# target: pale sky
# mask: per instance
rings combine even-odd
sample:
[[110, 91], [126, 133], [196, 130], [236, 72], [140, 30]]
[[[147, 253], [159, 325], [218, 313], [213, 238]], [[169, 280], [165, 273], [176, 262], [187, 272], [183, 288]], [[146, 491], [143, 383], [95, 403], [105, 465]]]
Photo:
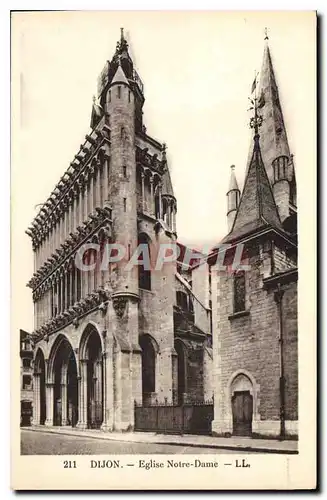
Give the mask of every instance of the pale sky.
[[162, 12], [50, 12], [46, 13], [13, 13], [12, 40], [13, 48], [12, 133], [12, 295], [19, 298], [19, 312], [14, 318], [14, 326], [33, 331], [33, 307], [31, 290], [25, 287], [33, 272], [33, 253], [30, 239], [24, 232], [38, 212], [37, 204], [44, 202], [69, 165], [89, 130], [92, 100], [97, 88], [97, 80], [106, 60], [112, 58], [123, 25], [135, 66], [145, 86], [144, 122], [150, 135], [167, 144], [169, 165], [178, 206], [177, 229], [179, 240], [199, 248], [202, 243], [216, 243], [227, 233], [226, 214], [226, 197], [231, 165], [235, 164], [240, 187], [243, 182], [250, 140], [248, 100], [255, 69], [260, 70], [264, 44], [264, 27], [268, 27], [270, 48], [291, 151], [294, 155], [300, 200], [305, 193], [305, 182], [300, 183], [312, 157], [312, 135], [315, 131], [315, 14], [288, 12], [282, 13]]

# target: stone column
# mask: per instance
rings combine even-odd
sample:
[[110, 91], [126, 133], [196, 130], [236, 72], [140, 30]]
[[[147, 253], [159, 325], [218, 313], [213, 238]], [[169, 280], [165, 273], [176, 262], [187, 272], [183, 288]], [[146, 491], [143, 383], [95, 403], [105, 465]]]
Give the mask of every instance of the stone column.
[[69, 274], [70, 276], [69, 288], [70, 288], [69, 292], [70, 300], [69, 306], [75, 305], [74, 304], [75, 300], [74, 299], [73, 279], [74, 268], [72, 269], [71, 270]]
[[40, 425], [40, 382], [41, 372], [40, 374], [39, 372], [34, 374], [33, 387], [33, 425]]
[[61, 290], [61, 299], [60, 310], [62, 313], [65, 309], [65, 295], [64, 291], [65, 283], [64, 284], [65, 278], [64, 273], [62, 273], [61, 276], [60, 284]]
[[[81, 270], [81, 286], [83, 290], [83, 294], [81, 295], [85, 298], [88, 294], [89, 284], [90, 277], [91, 278], [89, 270]], [[88, 264], [90, 262], [84, 262]], [[88, 241], [87, 243], [89, 243]]]
[[51, 282], [50, 289], [50, 318], [54, 317], [53, 316], [54, 306], [54, 286], [53, 282]]
[[48, 426], [53, 426], [54, 408], [54, 384], [52, 383], [47, 383], [46, 386], [46, 418], [45, 425]]
[[113, 401], [114, 403], [113, 394], [113, 367], [112, 358], [109, 351], [103, 353], [103, 381], [104, 385], [103, 390], [103, 422], [101, 427], [103, 430], [110, 431], [113, 429]]
[[65, 204], [63, 207], [63, 239], [66, 240], [67, 236], [67, 209]]
[[145, 194], [144, 177], [145, 177], [143, 171], [141, 174], [141, 190], [142, 206], [142, 210], [144, 213], [145, 209]]
[[84, 192], [84, 221], [86, 221], [88, 216], [88, 203], [89, 187], [88, 182], [86, 182]]
[[95, 171], [91, 172], [90, 185], [89, 195], [90, 203], [90, 213], [94, 211], [95, 206], [94, 201], [94, 184], [95, 180], [94, 176], [94, 172]]
[[47, 291], [47, 296], [48, 294], [47, 301], [47, 320], [51, 318], [52, 316], [52, 286], [51, 282], [48, 286]]
[[149, 212], [152, 216], [153, 215], [154, 209], [154, 198], [153, 181], [153, 177], [151, 177], [150, 180], [150, 203]]
[[79, 300], [78, 297], [78, 270], [76, 266], [73, 270], [73, 271], [75, 274], [75, 278], [74, 282], [75, 288], [75, 301], [77, 302]]
[[69, 306], [69, 293], [68, 278], [68, 273], [66, 269], [65, 272], [65, 291], [65, 310], [67, 310]]
[[93, 187], [92, 185], [93, 191], [93, 202], [94, 210], [97, 205], [98, 207], [97, 202], [97, 194], [96, 187], [97, 177], [97, 173], [96, 166], [93, 175]]
[[99, 163], [97, 166], [96, 185], [96, 194], [97, 206], [100, 206], [101, 204], [101, 180], [100, 182], [101, 174], [101, 169], [102, 167]]
[[79, 197], [79, 220], [78, 225], [81, 225], [84, 217], [84, 213], [83, 209], [84, 205], [84, 197], [83, 186], [81, 186]]
[[80, 360], [80, 367], [81, 377], [78, 378], [79, 392], [78, 390], [79, 408], [79, 417], [77, 425], [77, 428], [82, 429], [87, 429], [87, 360]]
[[64, 383], [61, 383], [61, 391], [62, 411], [62, 426], [68, 425], [67, 424], [67, 386], [66, 382], [62, 382]]
[[120, 370], [121, 369], [122, 355], [121, 351], [117, 349], [117, 350], [114, 354], [115, 359], [114, 368], [114, 384], [115, 388], [114, 411], [114, 430], [118, 431], [122, 430], [121, 422], [122, 404], [122, 380]]
[[75, 192], [73, 192], [73, 194], [71, 202], [71, 217], [70, 232], [74, 232], [75, 230], [75, 221], [76, 217], [75, 206]]
[[103, 168], [104, 168], [104, 174], [103, 179], [104, 189], [103, 194], [104, 200], [102, 201], [106, 202], [108, 199], [108, 194], [109, 196], [108, 189], [108, 167], [109, 161], [108, 157], [106, 157]]
[[57, 310], [57, 316], [59, 313], [59, 295], [60, 281], [57, 277], [56, 280], [56, 295], [55, 300], [56, 298], [55, 306]]
[[158, 185], [159, 201], [159, 219], [162, 219], [162, 212], [163, 214], [162, 207], [162, 194], [161, 192], [162, 188], [161, 184]]
[[103, 404], [104, 397], [103, 392], [102, 382], [103, 378], [103, 361], [102, 359], [98, 361], [97, 362], [97, 389], [98, 393], [97, 398], [100, 403], [101, 400], [102, 405], [102, 409], [104, 405]]
[[172, 381], [173, 375], [173, 365], [172, 358], [173, 348], [168, 347], [161, 349], [156, 358], [156, 391], [159, 402], [163, 402], [167, 401], [168, 403], [172, 403], [172, 391], [173, 385]]
[[72, 230], [71, 224], [72, 208], [72, 199], [70, 198], [71, 194], [69, 194], [68, 205], [68, 219], [67, 236], [68, 236]]

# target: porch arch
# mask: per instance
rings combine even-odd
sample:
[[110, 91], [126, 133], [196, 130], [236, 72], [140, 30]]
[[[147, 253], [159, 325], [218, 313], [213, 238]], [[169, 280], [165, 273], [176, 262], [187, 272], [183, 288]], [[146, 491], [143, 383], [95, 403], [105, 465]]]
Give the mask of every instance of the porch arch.
[[49, 400], [49, 421], [52, 421], [55, 426], [65, 426], [67, 425], [76, 426], [78, 418], [78, 382], [77, 365], [75, 353], [69, 340], [65, 335], [60, 334], [56, 339], [51, 349], [49, 359], [48, 372]]
[[44, 425], [46, 418], [46, 392], [45, 383], [46, 379], [45, 366], [45, 357], [43, 351], [39, 348], [37, 348], [34, 364], [34, 423], [37, 424]]
[[86, 327], [82, 335], [79, 350], [79, 355], [81, 367], [81, 378], [82, 390], [86, 404], [85, 414], [86, 426], [89, 428], [100, 428], [103, 422], [104, 404], [103, 406], [104, 396], [103, 356], [103, 342], [100, 334], [95, 324], [89, 323]]

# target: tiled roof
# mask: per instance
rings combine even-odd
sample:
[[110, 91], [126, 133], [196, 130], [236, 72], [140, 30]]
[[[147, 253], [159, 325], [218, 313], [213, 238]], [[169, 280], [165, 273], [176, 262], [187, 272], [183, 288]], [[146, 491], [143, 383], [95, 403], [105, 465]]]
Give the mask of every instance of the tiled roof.
[[244, 184], [243, 190], [239, 205], [231, 232], [224, 238], [223, 242], [231, 242], [245, 235], [265, 226], [271, 226], [283, 231], [283, 229], [275, 202], [271, 186], [262, 159], [258, 135], [255, 135], [253, 151], [251, 160]]

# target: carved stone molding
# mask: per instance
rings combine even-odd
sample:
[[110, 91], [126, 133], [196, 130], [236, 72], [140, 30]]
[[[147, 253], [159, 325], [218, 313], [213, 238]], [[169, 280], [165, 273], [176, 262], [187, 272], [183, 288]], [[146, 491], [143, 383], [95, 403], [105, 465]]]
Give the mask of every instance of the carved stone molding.
[[108, 238], [110, 237], [111, 231], [111, 222], [112, 212], [110, 207], [101, 208], [96, 207], [95, 211], [89, 215], [88, 219], [83, 224], [83, 226], [78, 226], [75, 232], [70, 234], [66, 241], [58, 248], [54, 252], [33, 276], [27, 285], [33, 289], [37, 288], [43, 281], [76, 252], [81, 244], [85, 243], [84, 239], [99, 235], [101, 231], [105, 230]]
[[89, 136], [90, 140], [86, 137], [86, 143], [80, 146], [80, 150], [75, 157], [74, 161], [70, 163], [69, 168], [56, 186], [48, 199], [45, 203], [27, 231], [27, 234], [32, 238], [33, 248], [37, 249], [43, 239], [47, 237], [53, 226], [54, 222], [59, 220], [68, 209], [73, 199], [70, 192], [75, 191], [82, 178], [83, 185], [83, 171], [87, 169], [90, 161], [94, 159], [98, 160], [97, 156], [100, 152], [104, 142], [107, 142], [104, 136], [101, 132], [96, 134], [96, 138]]
[[118, 296], [113, 298], [113, 306], [115, 311], [117, 315], [120, 319], [122, 318], [125, 312], [127, 301], [127, 297], [123, 296]]

